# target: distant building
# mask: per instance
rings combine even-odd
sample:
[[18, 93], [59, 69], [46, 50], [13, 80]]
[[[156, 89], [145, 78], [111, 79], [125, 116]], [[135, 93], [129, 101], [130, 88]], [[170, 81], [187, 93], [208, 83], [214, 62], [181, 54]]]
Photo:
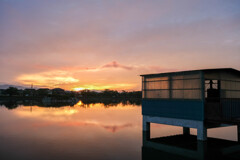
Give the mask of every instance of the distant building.
[[36, 94], [36, 90], [31, 88], [32, 89], [24, 89], [23, 94], [26, 96], [34, 96]]
[[0, 89], [0, 95], [1, 97], [4, 93], [4, 89]]
[[50, 95], [50, 91], [51, 93], [50, 89], [46, 88], [41, 88], [37, 90], [37, 95], [40, 96], [46, 96]]
[[65, 90], [60, 88], [55, 88], [53, 89], [52, 90], [52, 94], [55, 95], [65, 95]]
[[166, 73], [142, 75], [142, 92], [143, 100], [142, 104], [143, 124], [143, 129], [148, 131], [150, 128], [150, 123], [161, 123], [179, 126], [184, 126], [184, 132], [189, 133], [189, 128], [197, 128], [198, 132], [198, 140], [207, 140], [207, 127], [206, 123], [214, 124], [215, 127], [220, 126], [223, 124], [231, 124], [240, 125], [240, 71], [229, 68], [223, 69], [211, 69], [187, 71]]
[[20, 96], [24, 96], [24, 90], [18, 90], [19, 97]]

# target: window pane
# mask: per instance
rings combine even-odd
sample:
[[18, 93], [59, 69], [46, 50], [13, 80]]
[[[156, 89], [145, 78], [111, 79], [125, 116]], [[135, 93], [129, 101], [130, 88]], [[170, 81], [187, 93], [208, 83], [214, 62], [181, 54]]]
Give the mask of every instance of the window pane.
[[200, 79], [191, 79], [187, 80], [173, 80], [172, 83], [172, 89], [194, 89], [201, 88], [201, 83]]
[[173, 80], [172, 83], [172, 89], [183, 89], [183, 80]]
[[189, 80], [184, 80], [184, 89], [190, 89], [201, 88], [201, 83], [200, 79], [191, 79]]
[[200, 78], [200, 74], [190, 74], [188, 75], [178, 75], [172, 76], [172, 79], [189, 79]]
[[172, 76], [172, 80], [173, 78], [174, 80], [177, 79], [184, 79], [184, 76], [182, 75], [175, 75], [177, 76]]
[[184, 99], [201, 99], [201, 91], [199, 90], [184, 90]]
[[184, 96], [183, 91], [184, 90], [172, 90], [172, 98], [177, 99], [183, 99]]
[[221, 89], [234, 90], [240, 90], [240, 82], [236, 81], [221, 81]]
[[188, 75], [184, 75], [184, 79], [191, 79], [196, 78], [200, 78], [200, 74], [190, 74]]
[[164, 80], [168, 80], [168, 77], [152, 77], [150, 78], [145, 78], [145, 81], [157, 81]]
[[146, 84], [146, 89], [169, 89], [169, 82], [167, 81], [158, 81], [156, 82], [145, 82]]
[[146, 97], [144, 98], [169, 98], [169, 90], [158, 90], [154, 91], [146, 91]]
[[222, 98], [240, 98], [240, 91], [222, 91]]

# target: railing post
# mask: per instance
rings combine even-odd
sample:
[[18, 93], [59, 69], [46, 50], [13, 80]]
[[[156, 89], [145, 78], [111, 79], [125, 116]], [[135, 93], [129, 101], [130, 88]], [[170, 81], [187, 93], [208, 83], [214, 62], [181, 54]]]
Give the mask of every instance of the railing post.
[[204, 122], [203, 122], [198, 126], [197, 131], [197, 139], [202, 141], [206, 141], [207, 139], [207, 129], [205, 125], [204, 126]]

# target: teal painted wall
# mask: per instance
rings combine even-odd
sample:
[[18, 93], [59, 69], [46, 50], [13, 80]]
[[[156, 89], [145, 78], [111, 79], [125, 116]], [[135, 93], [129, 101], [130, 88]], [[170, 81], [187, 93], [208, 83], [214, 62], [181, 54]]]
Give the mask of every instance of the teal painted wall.
[[147, 99], [143, 99], [142, 102], [142, 115], [155, 116], [171, 118], [187, 119], [192, 120], [198, 120], [203, 121], [204, 119], [204, 105], [203, 101], [199, 100], [173, 100]]

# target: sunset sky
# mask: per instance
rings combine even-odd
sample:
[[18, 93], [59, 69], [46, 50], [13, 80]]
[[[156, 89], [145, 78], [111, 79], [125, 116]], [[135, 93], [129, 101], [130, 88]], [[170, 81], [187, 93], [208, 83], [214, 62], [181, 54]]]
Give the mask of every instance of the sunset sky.
[[70, 90], [85, 89], [96, 89], [141, 90], [141, 81], [140, 74], [209, 68], [223, 68], [230, 67], [240, 70], [240, 1], [236, 0], [148, 0], [107, 0], [103, 1], [99, 0], [0, 0], [0, 84], [11, 84], [27, 86], [33, 85], [39, 87], [45, 87], [54, 88], [59, 87]]

